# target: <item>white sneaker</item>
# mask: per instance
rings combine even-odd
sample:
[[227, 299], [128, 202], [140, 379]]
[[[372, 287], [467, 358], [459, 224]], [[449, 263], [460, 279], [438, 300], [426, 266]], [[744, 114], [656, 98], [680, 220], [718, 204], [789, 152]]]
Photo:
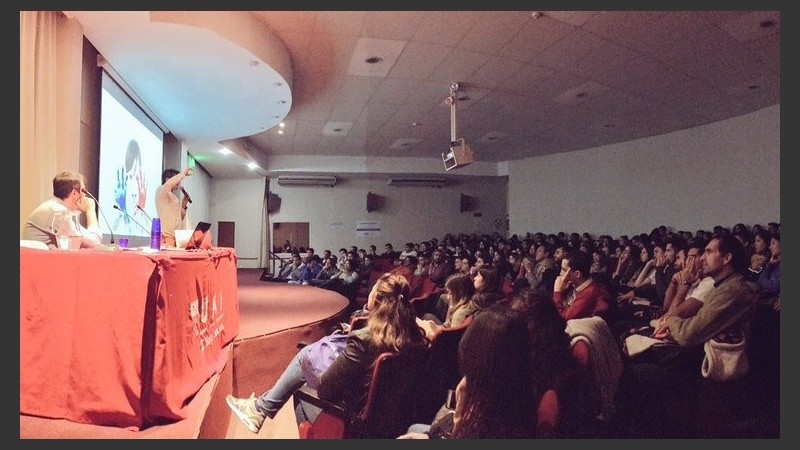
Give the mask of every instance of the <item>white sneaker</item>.
[[226, 403], [241, 421], [245, 424], [249, 431], [254, 433], [258, 433], [266, 417], [264, 413], [260, 412], [256, 407], [256, 398], [253, 392], [250, 397], [246, 399], [237, 398], [231, 395], [226, 395]]

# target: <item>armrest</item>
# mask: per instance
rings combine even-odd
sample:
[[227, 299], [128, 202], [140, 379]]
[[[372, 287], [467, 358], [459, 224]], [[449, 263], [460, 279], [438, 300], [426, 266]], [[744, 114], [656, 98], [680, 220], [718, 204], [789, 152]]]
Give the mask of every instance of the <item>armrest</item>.
[[345, 404], [331, 402], [320, 398], [316, 390], [305, 384], [293, 395], [298, 399], [320, 408], [324, 411], [346, 420], [350, 419], [350, 413], [344, 405]]

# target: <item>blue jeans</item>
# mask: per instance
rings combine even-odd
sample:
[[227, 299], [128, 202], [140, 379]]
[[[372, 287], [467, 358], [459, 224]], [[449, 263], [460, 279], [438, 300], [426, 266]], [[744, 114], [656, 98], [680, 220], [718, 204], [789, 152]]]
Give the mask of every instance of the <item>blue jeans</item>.
[[419, 423], [415, 423], [415, 424], [410, 425], [407, 431], [407, 433], [421, 433], [428, 434], [430, 430], [431, 426], [430, 424]]
[[271, 389], [262, 394], [256, 401], [256, 406], [258, 410], [265, 413], [267, 417], [273, 418], [294, 393], [306, 382], [300, 366], [300, 355], [305, 351], [305, 347], [297, 353], [289, 363], [284, 371]]

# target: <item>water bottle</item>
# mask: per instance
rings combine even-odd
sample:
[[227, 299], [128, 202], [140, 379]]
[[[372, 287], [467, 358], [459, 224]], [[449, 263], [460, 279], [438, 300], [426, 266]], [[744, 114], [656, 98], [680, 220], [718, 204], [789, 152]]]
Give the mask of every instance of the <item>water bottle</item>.
[[150, 248], [154, 250], [161, 250], [161, 223], [159, 218], [153, 218], [152, 220]]
[[73, 250], [80, 249], [82, 238], [80, 230], [79, 215], [80, 211], [60, 211], [53, 214], [51, 226], [51, 232], [55, 235], [57, 248], [67, 250]]

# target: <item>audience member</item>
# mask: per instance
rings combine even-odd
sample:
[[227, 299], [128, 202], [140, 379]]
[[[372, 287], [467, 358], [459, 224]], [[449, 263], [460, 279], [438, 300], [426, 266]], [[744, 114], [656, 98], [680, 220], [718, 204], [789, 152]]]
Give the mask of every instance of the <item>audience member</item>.
[[322, 265], [320, 270], [317, 274], [313, 279], [309, 280], [308, 284], [315, 286], [319, 286], [329, 280], [339, 272], [339, 270], [337, 267], [337, 258], [330, 256], [323, 260]]
[[274, 281], [278, 281], [287, 282], [291, 280], [295, 280], [299, 279], [300, 272], [303, 266], [303, 262], [302, 258], [299, 253], [293, 253], [291, 260], [287, 261], [281, 269], [278, 276]]
[[759, 278], [759, 274], [770, 259], [770, 251], [769, 249], [771, 238], [769, 231], [762, 229], [760, 229], [753, 233], [753, 242], [752, 246], [753, 252], [750, 259], [747, 275], [747, 280], [752, 282], [757, 283]]
[[552, 253], [551, 246], [544, 242], [535, 248], [534, 259], [535, 265], [532, 273], [528, 281], [531, 288], [542, 290], [548, 294], [552, 294], [555, 279], [558, 274], [560, 267], [556, 265], [555, 260], [551, 257]]
[[594, 316], [599, 316], [606, 319], [611, 312], [612, 305], [608, 291], [602, 284], [594, 282], [590, 274], [591, 258], [586, 252], [578, 250], [571, 252], [563, 258], [561, 272], [556, 278], [552, 298], [558, 311], [566, 320]]
[[451, 275], [445, 283], [445, 292], [440, 298], [445, 300], [446, 304], [446, 310], [443, 318], [437, 314], [431, 313], [424, 314], [423, 317], [417, 320], [418, 324], [425, 330], [426, 336], [430, 339], [442, 328], [448, 328], [454, 326], [458, 326], [479, 309], [473, 300], [475, 289], [473, 282], [469, 275], [456, 273]]
[[661, 320], [673, 315], [684, 318], [693, 317], [703, 305], [706, 295], [713, 289], [714, 281], [713, 277], [703, 275], [703, 268], [701, 264], [701, 250], [705, 249], [697, 242], [693, 242], [686, 250], [686, 255], [681, 270], [675, 273], [666, 292], [663, 308], [665, 312]]
[[393, 245], [390, 243], [386, 243], [384, 247], [384, 252], [379, 256], [381, 256], [387, 259], [392, 262], [394, 262], [397, 258], [399, 254], [399, 253], [395, 251]]
[[701, 365], [704, 355], [703, 346], [705, 342], [721, 333], [738, 330], [746, 337], [749, 326], [749, 319], [754, 303], [754, 293], [747, 285], [742, 274], [746, 267], [745, 252], [739, 241], [731, 235], [721, 235], [714, 238], [706, 245], [701, 261], [704, 275], [714, 278], [714, 288], [706, 295], [702, 306], [694, 316], [685, 318], [675, 315], [667, 317], [654, 332], [653, 337], [674, 342], [678, 345], [654, 346], [627, 362], [623, 376], [623, 407], [626, 412], [625, 416], [634, 419], [627, 425], [631, 437], [693, 437], [695, 433], [690, 424], [683, 424], [683, 429], [675, 426], [681, 412], [669, 410], [667, 405], [678, 399], [696, 400], [701, 374]]
[[305, 258], [305, 262], [303, 266], [299, 271], [299, 273], [296, 279], [292, 279], [287, 282], [290, 284], [298, 284], [307, 285], [311, 284], [312, 280], [315, 280], [322, 269], [319, 256], [314, 254], [311, 254]]
[[502, 290], [504, 279], [500, 277], [496, 270], [492, 268], [483, 267], [479, 269], [473, 278], [473, 284], [475, 288], [475, 295], [473, 301], [479, 309], [487, 308], [493, 304], [499, 302], [506, 297]]
[[449, 264], [445, 256], [444, 252], [438, 249], [433, 252], [433, 257], [429, 268], [428, 277], [440, 287], [444, 287], [444, 284], [448, 277], [453, 271], [452, 264]]
[[779, 379], [780, 359], [780, 232], [773, 232], [771, 236], [770, 247], [770, 259], [760, 273], [755, 289], [758, 300], [753, 321], [751, 353], [753, 364], [756, 368], [771, 369], [765, 376], [773, 376]]
[[[334, 361], [321, 378], [318, 393], [321, 399], [333, 402], [344, 401], [354, 411], [359, 411], [366, 401], [367, 390], [375, 359], [383, 352], [390, 351], [413, 356], [415, 360], [423, 361], [427, 346], [423, 331], [416, 325], [414, 309], [409, 302], [409, 284], [401, 277], [385, 274], [374, 284], [368, 298], [367, 305], [368, 314], [366, 325], [348, 334], [346, 348]], [[251, 432], [258, 433], [267, 417], [272, 419], [293, 394], [306, 382], [300, 366], [302, 348], [290, 362], [273, 387], [258, 397], [253, 394], [248, 398], [238, 398], [231, 395], [226, 396], [226, 403]], [[307, 403], [295, 401], [295, 416], [298, 424], [307, 420], [313, 422], [321, 410]]]
[[[474, 321], [466, 330], [459, 344], [459, 365], [464, 376], [455, 388], [455, 405], [453, 410], [444, 415], [429, 426], [425, 424], [413, 424], [408, 433], [398, 437], [402, 439], [429, 438], [479, 439], [536, 438], [536, 395], [532, 370], [530, 345], [524, 315], [512, 312], [502, 305], [496, 305], [476, 315]], [[502, 367], [502, 376], [498, 375], [497, 369]]]
[[575, 360], [572, 355], [571, 340], [566, 331], [566, 322], [557, 311], [548, 293], [542, 290], [526, 289], [509, 301], [510, 308], [523, 314], [527, 321], [528, 334], [530, 341], [530, 355], [534, 386], [534, 398], [539, 402], [546, 391], [551, 389], [555, 390], [559, 400], [559, 415], [555, 435], [550, 437], [571, 437], [580, 420], [579, 394], [581, 387], [574, 384], [581, 380], [574, 378], [578, 370]]
[[347, 298], [349, 302], [348, 310], [351, 312], [357, 308], [356, 299], [359, 283], [359, 274], [357, 268], [357, 264], [355, 260], [346, 259], [341, 270], [326, 282], [319, 285], [319, 287], [337, 292]]
[[398, 258], [402, 263], [407, 257], [412, 256], [417, 257], [417, 252], [415, 246], [413, 242], [405, 243], [403, 251], [400, 252]]

